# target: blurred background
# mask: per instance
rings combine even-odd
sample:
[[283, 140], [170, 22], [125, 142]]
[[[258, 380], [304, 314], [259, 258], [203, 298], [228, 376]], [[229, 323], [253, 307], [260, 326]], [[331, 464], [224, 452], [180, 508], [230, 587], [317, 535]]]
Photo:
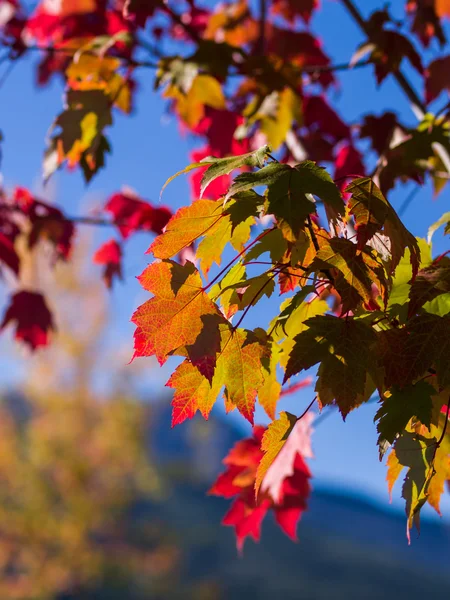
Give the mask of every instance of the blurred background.
[[[39, 269], [39, 255], [32, 266], [37, 285], [45, 289], [58, 326], [51, 346], [31, 356], [15, 344], [9, 331], [0, 335], [0, 600], [120, 600], [280, 598], [285, 600], [343, 598], [403, 598], [436, 597], [449, 589], [450, 521], [448, 496], [442, 504], [444, 518], [425, 511], [420, 538], [414, 535], [409, 548], [405, 538], [406, 523], [398, 484], [390, 506], [385, 479], [385, 465], [379, 463], [373, 417], [377, 406], [369, 404], [348, 417], [346, 424], [334, 411], [317, 426], [313, 438], [315, 458], [311, 463], [314, 490], [310, 505], [299, 526], [299, 544], [292, 543], [267, 519], [259, 546], [247, 541], [242, 558], [237, 555], [233, 531], [219, 525], [229, 503], [206, 495], [230, 446], [249, 432], [249, 426], [237, 415], [225, 416], [219, 406], [208, 423], [198, 419], [170, 429], [170, 392], [163, 387], [173, 365], [161, 368], [149, 358], [128, 364], [132, 351], [131, 312], [148, 297], [134, 280], [148, 262], [149, 234], [138, 234], [126, 245], [124, 281], [109, 294], [101, 280], [100, 267], [91, 264], [92, 253], [113, 231], [87, 227], [78, 236], [75, 255], [69, 264], [58, 264], [53, 272]], [[58, 173], [44, 189], [41, 183], [41, 162], [46, 132], [61, 106], [62, 86], [54, 79], [46, 89], [36, 89], [33, 58], [25, 58], [0, 77], [3, 187], [27, 186], [39, 197], [58, 204], [71, 216], [87, 214], [126, 184], [155, 203], [165, 179], [186, 165], [195, 141], [182, 135], [163, 101], [153, 91], [153, 73], [140, 75], [137, 108], [132, 117], [116, 116], [111, 138], [114, 153], [88, 189], [79, 174]], [[341, 75], [342, 84], [332, 99], [350, 121], [360, 113], [395, 107], [405, 122], [415, 123], [414, 115], [390, 78], [376, 90], [372, 73], [365, 69]], [[311, 27], [322, 35], [334, 63], [347, 61], [362, 38], [337, 1], [325, 0]], [[415, 234], [426, 238], [427, 227], [448, 209], [448, 189], [433, 201], [431, 188], [423, 187], [408, 206], [403, 218]], [[189, 183], [180, 177], [165, 191], [164, 202], [174, 210], [189, 201]], [[312, 399], [312, 387], [282, 401], [279, 408], [300, 414]], [[411, 195], [411, 185], [397, 187], [390, 200], [399, 209]], [[380, 6], [380, 2], [365, 0], [359, 3], [365, 14]], [[256, 326], [265, 315], [249, 315], [248, 326]], [[436, 235], [435, 254], [443, 249], [443, 241]], [[266, 422], [261, 411], [256, 422]]]

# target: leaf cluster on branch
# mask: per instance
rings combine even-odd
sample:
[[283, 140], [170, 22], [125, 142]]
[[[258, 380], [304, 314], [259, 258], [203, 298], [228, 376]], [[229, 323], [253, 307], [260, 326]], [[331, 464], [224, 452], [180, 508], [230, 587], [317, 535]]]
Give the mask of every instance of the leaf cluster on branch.
[[[450, 176], [450, 105], [443, 97], [450, 89], [445, 19], [450, 16], [450, 3], [444, 0], [407, 0], [401, 21], [382, 6], [366, 18], [352, 0], [339, 2], [361, 31], [363, 41], [345, 63], [333, 63], [312, 27], [319, 0], [264, 0], [257, 6], [245, 0], [212, 5], [191, 0], [42, 0], [29, 12], [15, 0], [0, 0], [0, 63], [16, 64], [31, 53], [39, 57], [35, 76], [42, 87], [58, 76], [64, 83], [63, 107], [50, 126], [44, 151], [43, 176], [46, 181], [59, 169], [79, 170], [88, 184], [108, 164], [109, 136], [116, 114], [130, 115], [139, 101], [139, 77], [150, 77], [182, 129], [198, 142], [183, 173], [189, 173], [193, 200], [176, 212], [124, 190], [108, 198], [100, 214], [72, 217], [21, 188], [3, 192], [0, 201], [0, 264], [13, 280], [13, 293], [0, 328], [15, 323], [16, 337], [33, 349], [47, 345], [57, 325], [44, 291], [27, 279], [29, 256], [38, 245], [50, 244], [49, 269], [58, 260], [69, 260], [77, 228], [83, 225], [113, 226], [117, 233], [92, 256], [109, 288], [123, 275], [124, 242], [140, 230], [155, 236], [148, 252], [154, 257], [138, 280], [151, 297], [135, 311], [135, 357], [155, 356], [161, 365], [174, 355], [179, 361], [167, 384], [173, 391], [173, 426], [200, 412], [206, 419], [221, 395], [227, 412], [236, 409], [253, 425], [256, 402], [262, 406], [271, 422], [266, 429], [256, 425], [252, 437], [238, 444], [225, 459], [226, 469], [210, 492], [236, 499], [224, 522], [235, 527], [240, 548], [248, 535], [258, 539], [263, 516], [272, 508], [279, 524], [292, 538], [310, 492], [310, 414], [277, 413], [278, 399], [305, 384], [291, 379], [316, 367], [315, 398], [320, 409], [335, 404], [343, 416], [373, 398], [380, 400], [376, 420], [380, 458], [388, 451], [388, 479], [390, 488], [404, 467], [407, 471], [403, 487], [409, 530], [426, 501], [439, 512], [439, 499], [450, 477], [448, 419], [450, 400], [450, 260], [446, 253], [432, 258], [430, 241], [418, 240], [404, 225], [389, 199], [398, 184], [431, 182], [436, 195], [442, 193]], [[376, 86], [393, 77], [418, 119], [406, 124], [390, 106], [378, 114], [366, 114], [350, 125], [331, 100], [340, 72], [360, 68], [373, 69]], [[248, 328], [246, 317], [276, 295], [286, 296], [267, 327]], [[450, 231], [449, 212], [429, 230]], [[424, 48], [436, 47], [439, 53], [426, 64]], [[405, 74], [405, 66], [414, 72], [414, 86]]]

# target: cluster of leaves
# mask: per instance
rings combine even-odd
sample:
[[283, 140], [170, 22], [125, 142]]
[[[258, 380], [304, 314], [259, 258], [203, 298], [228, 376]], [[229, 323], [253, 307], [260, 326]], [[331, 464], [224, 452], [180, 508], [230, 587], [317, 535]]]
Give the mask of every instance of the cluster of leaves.
[[[199, 412], [206, 418], [223, 389], [226, 411], [236, 409], [252, 423], [256, 399], [273, 421], [266, 434], [255, 428], [253, 441], [227, 459], [229, 486], [212, 488], [218, 493], [239, 496], [227, 520], [236, 525], [239, 544], [248, 533], [255, 537], [266, 510], [273, 507], [283, 528], [291, 535], [309, 490], [307, 466], [291, 456], [280, 494], [270, 493], [266, 478], [283, 442], [297, 429], [290, 416], [275, 420], [278, 398], [298, 384], [281, 387], [293, 377], [318, 365], [316, 388], [319, 407], [336, 404], [344, 416], [377, 393], [381, 404], [377, 415], [380, 455], [391, 448], [389, 482], [404, 467], [409, 468], [404, 487], [409, 526], [426, 500], [435, 507], [448, 475], [444, 468], [447, 420], [438, 414], [449, 401], [449, 259], [445, 254], [432, 260], [430, 246], [417, 240], [405, 227], [386, 197], [398, 183], [432, 181], [436, 195], [446, 186], [450, 171], [449, 103], [432, 112], [429, 105], [450, 89], [446, 35], [443, 19], [450, 16], [450, 3], [445, 0], [406, 0], [404, 21], [398, 23], [384, 7], [364, 20], [352, 0], [341, 1], [362, 30], [365, 39], [345, 65], [334, 65], [310, 26], [319, 1], [264, 0], [261, 4], [238, 0], [224, 4], [154, 0], [41, 0], [29, 15], [18, 0], [0, 0], [0, 44], [11, 62], [38, 51], [37, 82], [43, 86], [57, 75], [64, 80], [64, 107], [51, 126], [43, 163], [45, 181], [58, 169], [80, 169], [87, 183], [106, 165], [111, 146], [107, 136], [116, 113], [130, 114], [136, 102], [139, 72], [155, 70], [154, 83], [183, 129], [199, 142], [189, 167], [193, 202], [174, 214], [125, 192], [114, 195], [103, 205], [111, 220], [94, 217], [74, 219], [22, 190], [3, 195], [0, 210], [0, 265], [15, 275], [13, 295], [1, 326], [16, 322], [16, 337], [34, 348], [47, 344], [55, 322], [42, 291], [25, 280], [22, 257], [44, 239], [52, 244], [52, 261], [69, 258], [75, 228], [84, 222], [116, 225], [119, 237], [105, 242], [94, 255], [109, 288], [122, 274], [122, 242], [140, 229], [158, 235], [149, 250], [155, 259], [140, 277], [141, 285], [154, 296], [135, 311], [135, 357], [155, 355], [162, 365], [172, 354], [184, 358], [167, 382], [173, 390], [173, 424], [177, 424]], [[337, 70], [372, 66], [378, 86], [392, 75], [420, 116], [417, 123], [403, 123], [393, 111], [365, 115], [351, 125], [334, 108], [329, 94], [337, 85]], [[241, 324], [251, 308], [276, 292], [288, 295], [267, 328], [245, 329]], [[420, 465], [411, 462], [403, 447], [411, 441], [423, 449]], [[421, 89], [416, 92], [401, 70], [406, 62], [415, 70]], [[421, 50], [432, 44], [441, 49], [426, 65]], [[231, 248], [237, 253], [229, 262], [222, 258]], [[449, 214], [440, 223], [448, 234]], [[295, 511], [289, 519], [284, 516], [288, 507]], [[255, 480], [257, 497], [249, 493]]]
[[[222, 389], [227, 411], [236, 409], [252, 424], [256, 399], [273, 420], [283, 383], [317, 365], [316, 396], [319, 407], [336, 404], [343, 417], [378, 393], [381, 405], [377, 413], [380, 457], [392, 446], [392, 455], [399, 459], [398, 446], [412, 425], [420, 428], [431, 457], [427, 464], [427, 485], [419, 489], [404, 486], [410, 524], [428, 497], [428, 482], [440, 469], [434, 457], [443, 446], [435, 431], [445, 434], [446, 420], [439, 421], [440, 410], [450, 404], [450, 310], [450, 259], [444, 255], [432, 261], [430, 246], [415, 239], [371, 178], [355, 178], [342, 193], [326, 171], [309, 160], [292, 166], [273, 160], [267, 145], [255, 152], [224, 159], [207, 159], [199, 165], [208, 167], [201, 178], [202, 191], [217, 178], [242, 167], [254, 166], [255, 170], [236, 175], [223, 199], [213, 200], [200, 199], [178, 211], [148, 249], [155, 259], [139, 277], [141, 285], [154, 296], [137, 309], [132, 319], [135, 324], [135, 357], [156, 355], [161, 365], [172, 355], [184, 357], [166, 384], [173, 389], [173, 426], [200, 412], [206, 419]], [[268, 497], [259, 495], [259, 489], [267, 489], [270, 470], [283, 445], [295, 433], [297, 420], [283, 414], [269, 426], [266, 434], [256, 427], [253, 439], [233, 451], [226, 459], [228, 469], [213, 488], [214, 494], [240, 495], [224, 522], [235, 525], [240, 545], [245, 535], [257, 536], [261, 520], [271, 505]], [[277, 287], [279, 294], [294, 292], [280, 307], [267, 328], [246, 329], [241, 325], [249, 310], [266, 296], [271, 297]], [[272, 501], [283, 528], [292, 534], [292, 521], [283, 522], [283, 510], [293, 510], [290, 493]], [[208, 273], [213, 263], [219, 265], [229, 243], [237, 253], [207, 284]], [[194, 262], [179, 263], [173, 258], [196, 241]], [[302, 484], [298, 500], [307, 495], [309, 471], [301, 462]], [[441, 494], [450, 472], [439, 473]], [[438, 506], [438, 492], [434, 489], [432, 505]], [[297, 518], [305, 504], [297, 505]], [[199, 167], [196, 162], [184, 171]]]

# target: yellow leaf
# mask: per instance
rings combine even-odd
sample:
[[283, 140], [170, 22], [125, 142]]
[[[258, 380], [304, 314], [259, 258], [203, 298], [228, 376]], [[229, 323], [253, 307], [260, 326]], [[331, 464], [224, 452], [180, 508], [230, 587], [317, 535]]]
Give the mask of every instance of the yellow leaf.
[[283, 447], [296, 423], [298, 418], [288, 412], [282, 411], [278, 419], [272, 422], [269, 426], [262, 439], [261, 448], [264, 453], [257, 470], [255, 482], [255, 492], [258, 496], [259, 489], [266, 473]]

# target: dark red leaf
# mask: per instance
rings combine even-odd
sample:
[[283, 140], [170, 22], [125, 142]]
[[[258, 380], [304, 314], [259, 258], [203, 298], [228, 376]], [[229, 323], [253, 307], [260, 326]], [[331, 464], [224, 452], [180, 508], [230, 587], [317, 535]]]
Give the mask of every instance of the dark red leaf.
[[93, 262], [97, 264], [104, 265], [103, 277], [108, 288], [111, 289], [115, 277], [121, 280], [122, 278], [122, 250], [120, 245], [116, 240], [112, 239], [102, 245], [95, 253], [93, 257]]
[[42, 294], [24, 290], [13, 295], [7, 308], [0, 328], [3, 329], [11, 322], [15, 323], [15, 339], [24, 342], [33, 350], [41, 346], [45, 346], [48, 344], [50, 331], [55, 329], [51, 313]]

